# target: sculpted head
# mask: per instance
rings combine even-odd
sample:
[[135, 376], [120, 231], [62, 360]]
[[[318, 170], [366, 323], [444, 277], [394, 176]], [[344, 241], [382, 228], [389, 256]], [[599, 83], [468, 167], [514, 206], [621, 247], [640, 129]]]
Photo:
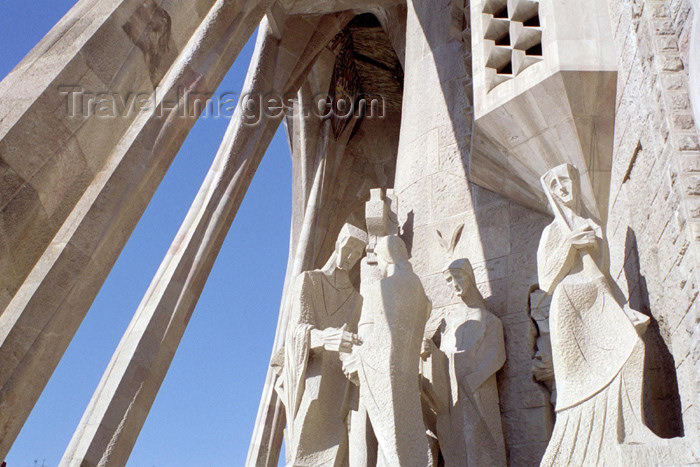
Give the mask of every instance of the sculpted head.
[[551, 202], [556, 202], [573, 210], [577, 206], [579, 194], [579, 174], [577, 169], [572, 165], [567, 163], [555, 167], [544, 174], [541, 178], [541, 183]]
[[473, 269], [468, 259], [464, 258], [451, 262], [443, 272], [443, 276], [448, 284], [448, 285], [452, 287], [456, 295], [463, 297], [476, 287]]
[[390, 268], [397, 270], [412, 270], [408, 257], [407, 249], [402, 239], [396, 235], [390, 235], [388, 236], [380, 237], [375, 248], [375, 252], [377, 256], [378, 264], [383, 277], [387, 276]]
[[334, 256], [335, 268], [347, 271], [351, 270], [359, 259], [361, 258], [368, 241], [366, 232], [350, 224], [346, 223], [341, 230], [336, 243], [335, 254]]

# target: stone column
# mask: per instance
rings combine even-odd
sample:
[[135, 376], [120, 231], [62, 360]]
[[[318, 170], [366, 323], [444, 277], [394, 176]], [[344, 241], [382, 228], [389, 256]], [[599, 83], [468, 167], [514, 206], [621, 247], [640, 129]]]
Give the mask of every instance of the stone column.
[[[0, 83], [0, 172], [3, 180], [0, 189], [0, 310], [4, 309], [16, 293], [90, 184], [97, 176], [127, 130], [140, 112], [132, 108], [136, 94], [151, 95], [156, 87], [164, 85], [163, 78], [207, 14], [216, 0], [189, 2], [166, 0], [144, 2], [83, 0], [77, 3], [24, 59]], [[100, 92], [106, 104], [97, 113], [96, 96]], [[113, 105], [120, 99], [127, 103], [121, 109]], [[160, 45], [156, 53], [145, 53], [156, 44]]]
[[197, 113], [183, 107], [187, 99], [213, 93], [264, 14], [269, 0], [242, 3], [219, 0], [211, 8], [199, 28], [160, 82], [162, 86], [150, 96], [157, 103], [152, 109], [138, 113], [122, 138], [118, 141], [107, 162], [98, 172], [0, 317], [0, 459], [5, 456], [46, 384], [170, 164], [197, 118]]
[[[332, 211], [329, 207], [331, 188], [351, 134], [352, 123], [335, 139], [332, 134], [331, 124], [329, 120], [322, 121], [312, 114], [310, 118], [304, 115], [302, 109], [307, 109], [316, 104], [314, 97], [328, 92], [336, 58], [330, 51], [326, 50], [298, 92], [299, 107], [293, 118], [287, 119], [295, 178], [299, 183], [294, 189], [290, 243], [290, 251], [272, 355], [284, 346], [289, 307], [289, 288], [299, 273], [315, 268], [323, 235], [327, 230], [327, 217]], [[284, 408], [274, 389], [276, 376], [273, 369], [269, 367], [246, 461], [247, 466], [270, 467], [277, 466], [284, 436], [285, 418]], [[328, 20], [328, 42], [355, 16], [352, 12], [346, 11], [335, 16], [332, 22]]]
[[[250, 116], [238, 106], [212, 166], [189, 212], [118, 347], [100, 383], [61, 462], [61, 466], [117, 466], [125, 464], [171, 362], [218, 253], [262, 157], [282, 118], [263, 118], [251, 124]], [[317, 55], [339, 29], [335, 16], [307, 20], [299, 17], [286, 21], [282, 33], [282, 40], [278, 40], [266, 20], [261, 23], [260, 32], [242, 96], [254, 99], [273, 93], [285, 94], [298, 88]]]
[[[469, 155], [472, 117], [471, 96], [468, 92], [472, 71], [466, 69], [465, 48], [451, 31], [453, 20], [453, 0], [428, 1], [424, 0], [408, 1], [404, 94], [395, 186], [398, 197], [400, 222], [408, 236], [413, 235], [413, 256], [416, 261], [424, 254], [428, 256], [428, 237], [434, 236], [434, 232], [428, 232], [429, 227], [446, 218], [463, 214], [473, 215], [472, 197], [466, 174], [466, 162]], [[477, 225], [466, 223], [465, 234], [479, 244]], [[429, 272], [420, 263], [414, 265], [419, 275]], [[475, 255], [484, 256], [477, 246], [470, 256], [470, 261]]]

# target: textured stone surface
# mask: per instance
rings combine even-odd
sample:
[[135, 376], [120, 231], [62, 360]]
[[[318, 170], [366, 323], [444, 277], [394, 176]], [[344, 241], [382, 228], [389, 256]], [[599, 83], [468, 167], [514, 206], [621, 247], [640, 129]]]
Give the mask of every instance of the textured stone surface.
[[[140, 112], [119, 112], [116, 118], [101, 118], [94, 100], [98, 93], [115, 93], [127, 101], [137, 94], [151, 95], [163, 77], [196, 29], [213, 0], [199, 1], [201, 15], [176, 1], [150, 2], [141, 11], [131, 2], [112, 3], [85, 1], [78, 3], [0, 84], [0, 97], [6, 104], [0, 112], [0, 159], [16, 174], [11, 191], [6, 193], [0, 205], [3, 218], [2, 229], [8, 246], [14, 253], [0, 273], [0, 289], [14, 295], [50, 242]], [[158, 60], [160, 71], [149, 77], [146, 57], [125, 32], [124, 25], [131, 25], [132, 35], [141, 35], [144, 29], [155, 26], [152, 13], [157, 10], [162, 21], [169, 21], [171, 28], [159, 44], [144, 45], [152, 48], [152, 60]], [[111, 44], [110, 53], [105, 53], [105, 44]], [[77, 90], [87, 94], [67, 94]]]
[[[158, 388], [162, 381], [222, 243], [260, 160], [279, 122], [271, 119], [259, 126], [245, 125], [240, 107], [231, 123], [212, 167], [184, 223], [113, 358], [62, 461], [67, 465], [79, 465], [84, 462], [99, 463], [101, 459], [126, 459], [157, 392], [138, 391], [141, 386]], [[262, 71], [273, 68], [286, 48], [303, 59], [296, 62], [284, 74], [280, 72], [274, 85], [283, 94], [317, 55], [319, 47], [314, 34], [321, 34], [326, 40], [317, 41], [323, 45], [339, 29], [330, 21], [328, 28], [315, 29], [307, 28], [307, 34], [288, 36], [280, 45], [266, 28], [262, 28], [248, 81], [249, 93], [262, 93], [268, 84]], [[143, 408], [139, 413], [129, 410], [132, 402]], [[248, 146], [250, 139], [258, 139], [259, 145]], [[254, 153], [245, 152], [242, 147], [253, 147]]]
[[641, 338], [647, 330], [649, 317], [628, 307], [609, 275], [606, 260], [608, 248], [602, 229], [588, 217], [581, 198], [579, 173], [571, 165], [561, 165], [547, 172], [541, 178], [542, 186], [556, 215], [554, 221], [544, 230], [538, 250], [538, 274], [541, 288], [552, 296], [549, 318], [553, 367], [557, 391], [556, 407], [557, 419], [542, 465], [556, 465], [581, 464], [591, 459], [591, 446], [605, 462], [625, 463], [637, 445], [655, 446], [666, 454], [660, 458], [654, 450], [633, 456], [646, 465], [659, 465], [663, 459], [674, 459], [673, 463], [684, 464], [698, 461], [686, 449], [682, 437], [664, 443], [644, 425], [642, 385], [644, 373], [644, 344]]
[[[157, 118], [137, 112], [124, 118], [66, 117], [65, 98], [55, 87], [79, 84], [89, 91], [153, 93], [160, 84], [163, 100], [172, 99], [179, 84], [196, 93], [211, 93], [262, 16], [268, 17], [267, 53], [250, 69], [256, 91], [296, 92], [295, 110], [310, 104], [316, 94], [388, 90], [391, 106], [382, 118], [314, 119], [286, 116], [294, 169], [293, 217], [287, 277], [273, 355], [285, 345], [294, 277], [324, 265], [345, 222], [364, 227], [370, 188], [395, 189], [401, 236], [408, 248], [411, 264], [434, 308], [427, 327], [436, 326], [458, 302], [441, 273], [453, 257], [468, 258], [473, 267], [475, 286], [503, 327], [506, 362], [494, 376], [500, 408], [488, 414], [500, 417], [508, 465], [539, 464], [554, 424], [548, 392], [532, 378], [532, 359], [544, 329], [531, 323], [532, 301], [539, 288], [536, 253], [539, 239], [551, 218], [516, 203], [543, 208], [538, 176], [560, 162], [573, 162], [593, 175], [583, 194], [589, 206], [601, 206], [595, 218], [608, 245], [611, 283], [619, 284], [622, 300], [651, 319], [644, 337], [644, 363], [624, 375], [642, 381], [641, 403], [646, 425], [665, 439], [683, 435], [684, 453], [700, 448], [700, 324], [697, 267], [700, 232], [700, 149], [697, 132], [698, 16], [690, 0], [597, 0], [584, 8], [568, 1], [363, 0], [251, 2], [176, 1], [110, 2], [82, 0], [0, 85], [0, 307], [0, 420], [1, 453], [9, 446], [58, 361], [195, 118]], [[233, 216], [277, 123], [248, 128], [233, 122], [214, 166], [106, 373], [62, 463], [123, 465], [151, 405]], [[286, 422], [273, 368], [269, 370], [247, 464], [276, 466]], [[666, 453], [676, 440], [620, 451], [630, 463], [681, 462]], [[434, 231], [447, 235], [460, 230], [460, 239], [447, 251]], [[341, 36], [357, 43], [340, 49], [328, 44], [352, 20]], [[349, 278], [357, 286], [361, 278], [355, 271]], [[509, 58], [513, 73], [502, 67]]]
[[287, 463], [294, 465], [340, 465], [348, 456], [347, 416], [349, 411], [344, 395], [354, 390], [344, 375], [341, 360], [362, 342], [355, 333], [364, 300], [350, 280], [349, 272], [364, 254], [367, 243], [367, 233], [347, 223], [342, 229], [332, 256], [322, 269], [304, 272], [296, 278], [292, 300], [292, 308], [285, 346], [281, 380], [276, 389], [285, 406], [287, 421]]
[[[671, 96], [688, 92], [681, 48], [674, 47], [657, 50], [657, 36], [669, 35], [677, 40], [691, 27], [690, 1], [672, 1], [610, 2], [610, 9], [614, 38], [618, 54], [618, 74], [623, 77], [618, 85], [614, 155], [610, 192], [610, 208], [607, 235], [611, 252], [611, 274], [628, 297], [636, 295], [653, 319], [648, 332], [656, 336], [652, 345], [647, 344], [647, 359], [652, 358], [657, 371], [645, 373], [645, 388], [652, 393], [657, 379], [678, 388], [677, 396], [667, 394], [644, 401], [649, 426], [667, 436], [685, 434], [688, 439], [696, 438], [700, 428], [697, 407], [696, 368], [689, 357], [688, 331], [680, 324], [689, 316], [698, 317], [696, 262], [698, 258], [692, 204], [695, 196], [686, 183], [694, 173], [694, 152], [679, 149], [676, 143], [678, 134], [697, 138], [696, 129], [678, 128], [673, 115], [688, 114], [690, 109], [670, 109]], [[667, 410], [654, 409], [663, 400]], [[672, 82], [672, 90], [664, 87]]]
[[343, 362], [344, 370], [358, 386], [357, 405], [350, 411], [349, 465], [372, 465], [366, 463], [368, 459], [379, 459], [378, 465], [428, 465], [428, 442], [422, 417], [418, 373], [419, 362], [425, 326], [430, 310], [430, 305], [420, 280], [412, 270], [405, 244], [396, 234], [379, 237], [376, 248], [376, 265], [363, 260], [361, 289], [363, 304], [358, 326], [358, 335], [361, 342]]
[[612, 156], [612, 143], [614, 123], [614, 98], [617, 78], [615, 54], [605, 0], [594, 0], [575, 6], [577, 14], [571, 14], [573, 4], [566, 1], [508, 2], [495, 0], [470, 2], [475, 114], [474, 137], [469, 175], [472, 181], [527, 206], [546, 211], [547, 205], [539, 187], [538, 177], [547, 170], [563, 162], [575, 163], [582, 175], [583, 202], [596, 218], [605, 218], [607, 211], [607, 188]]

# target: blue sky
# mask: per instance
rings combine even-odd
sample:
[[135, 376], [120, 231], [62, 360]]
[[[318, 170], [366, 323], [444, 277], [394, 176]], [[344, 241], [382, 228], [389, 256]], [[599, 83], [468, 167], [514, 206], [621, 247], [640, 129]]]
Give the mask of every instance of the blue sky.
[[[275, 329], [287, 258], [291, 212], [291, 163], [284, 128], [280, 127], [255, 177], [224, 244], [169, 371], [128, 463], [129, 467], [240, 466], [244, 463], [264, 380]], [[181, 223], [211, 163], [228, 124], [225, 118], [200, 119], [190, 134], [121, 255], [6, 460], [9, 467], [25, 467], [57, 465], [108, 362]], [[0, 77], [4, 77], [74, 4], [72, 0], [0, 0]], [[253, 36], [224, 80], [219, 92], [240, 92], [253, 48]]]

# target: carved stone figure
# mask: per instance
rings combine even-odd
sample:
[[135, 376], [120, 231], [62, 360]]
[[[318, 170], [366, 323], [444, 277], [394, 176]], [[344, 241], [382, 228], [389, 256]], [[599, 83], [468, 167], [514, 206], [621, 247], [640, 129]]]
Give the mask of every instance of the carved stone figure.
[[359, 386], [359, 404], [351, 413], [350, 426], [350, 465], [354, 467], [367, 465], [388, 466], [425, 466], [428, 462], [428, 444], [422, 418], [418, 374], [422, 337], [430, 309], [430, 305], [418, 276], [413, 273], [403, 241], [396, 234], [378, 238], [375, 251], [382, 279], [363, 284], [363, 306], [358, 332], [362, 344], [354, 347], [351, 354], [342, 356], [346, 375]]
[[557, 416], [553, 434], [542, 462], [543, 466], [597, 464], [624, 465], [626, 458], [621, 444], [652, 443], [656, 437], [644, 426], [641, 394], [644, 354], [644, 345], [638, 334], [644, 331], [648, 320], [645, 316], [626, 308], [619, 298], [607, 270], [607, 247], [601, 227], [584, 213], [580, 203], [578, 170], [566, 163], [551, 170], [541, 177], [541, 181], [556, 218], [543, 232], [537, 255], [540, 288], [553, 296], [550, 311], [550, 325], [552, 354], [557, 392], [556, 408]]
[[149, 0], [144, 2], [136, 11], [131, 19], [123, 25], [123, 30], [133, 42], [143, 53], [145, 62], [148, 68], [152, 83], [157, 84], [167, 69], [168, 58], [173, 59], [170, 44], [172, 33], [172, 19], [165, 9], [153, 0]]
[[291, 319], [289, 324], [282, 372], [283, 383], [281, 388], [277, 388], [282, 394], [287, 416], [287, 460], [289, 465], [314, 467], [343, 465], [346, 459], [347, 443], [347, 433], [343, 411], [343, 397], [348, 385], [337, 352], [350, 352], [354, 344], [359, 343], [357, 336], [346, 330], [357, 322], [362, 305], [362, 298], [352, 285], [348, 273], [362, 255], [367, 242], [366, 232], [346, 223], [339, 236], [334, 253], [322, 269], [303, 273], [296, 278]]
[[440, 388], [440, 382], [434, 380], [436, 395], [445, 400], [438, 406], [437, 433], [441, 451], [447, 466], [459, 466], [506, 465], [505, 447], [501, 422], [496, 373], [504, 365], [506, 358], [503, 328], [501, 320], [487, 310], [482, 296], [476, 286], [472, 266], [466, 258], [451, 262], [442, 274], [462, 302], [447, 307], [439, 335], [439, 350], [428, 339], [425, 353], [430, 352], [433, 357], [433, 365], [443, 366], [448, 375], [438, 380], [448, 382], [447, 390]]

